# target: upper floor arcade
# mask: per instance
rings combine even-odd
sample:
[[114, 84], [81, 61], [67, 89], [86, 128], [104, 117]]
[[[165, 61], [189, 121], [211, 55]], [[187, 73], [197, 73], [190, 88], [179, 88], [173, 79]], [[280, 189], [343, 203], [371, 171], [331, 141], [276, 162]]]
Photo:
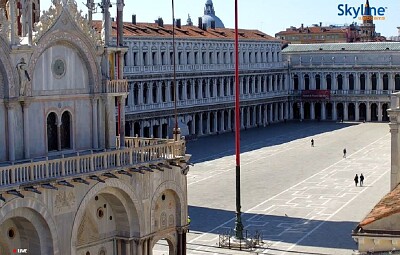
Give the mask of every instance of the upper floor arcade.
[[[234, 69], [235, 60], [234, 45], [234, 30], [225, 28], [203, 29], [193, 26], [176, 26], [175, 31], [175, 63], [177, 72], [214, 72], [220, 70], [228, 71]], [[149, 74], [169, 73], [173, 71], [174, 59], [174, 52], [172, 38], [172, 25], [166, 25], [159, 23], [124, 23], [123, 27], [124, 41], [124, 45], [128, 47], [126, 54], [124, 54], [124, 75], [127, 77], [135, 77], [136, 75]], [[239, 37], [240, 42], [239, 49], [239, 60], [241, 70], [259, 70], [283, 67], [281, 49], [281, 42], [268, 35], [256, 30], [239, 30]], [[96, 21], [93, 24], [98, 31], [101, 27], [101, 23]], [[116, 36], [115, 28], [111, 35]]]

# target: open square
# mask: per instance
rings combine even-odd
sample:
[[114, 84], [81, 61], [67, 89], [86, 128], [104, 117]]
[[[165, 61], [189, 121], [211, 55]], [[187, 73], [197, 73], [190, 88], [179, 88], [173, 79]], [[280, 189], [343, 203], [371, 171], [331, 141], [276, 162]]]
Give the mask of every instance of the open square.
[[[241, 132], [241, 157], [242, 209], [245, 228], [251, 232], [261, 231], [264, 245], [250, 252], [253, 254], [319, 254], [354, 254], [357, 246], [351, 237], [351, 232], [382, 196], [389, 191], [390, 155], [390, 136], [388, 123], [291, 122]], [[188, 174], [188, 190], [189, 214], [192, 220], [188, 237], [188, 254], [243, 254], [247, 252], [218, 248], [218, 234], [234, 229], [235, 205], [235, 176], [234, 133], [204, 138], [187, 144], [188, 153], [193, 154], [192, 161], [195, 165]], [[363, 187], [355, 186], [353, 179], [355, 174], [366, 176]], [[163, 254], [163, 245], [159, 245], [154, 248], [154, 254]], [[347, 149], [347, 157], [343, 158], [343, 148]], [[311, 147], [311, 139], [315, 140], [315, 146]]]

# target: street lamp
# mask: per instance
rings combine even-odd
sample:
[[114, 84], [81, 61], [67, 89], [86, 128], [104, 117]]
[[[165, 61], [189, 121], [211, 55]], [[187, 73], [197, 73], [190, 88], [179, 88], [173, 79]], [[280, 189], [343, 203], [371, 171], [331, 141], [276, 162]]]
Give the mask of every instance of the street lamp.
[[238, 0], [235, 0], [235, 86], [235, 136], [236, 158], [236, 209], [235, 232], [235, 237], [238, 239], [243, 239], [243, 225], [241, 217], [241, 193], [240, 186], [241, 188], [240, 181], [240, 104], [239, 100], [240, 96], [239, 85], [239, 57], [238, 26]]

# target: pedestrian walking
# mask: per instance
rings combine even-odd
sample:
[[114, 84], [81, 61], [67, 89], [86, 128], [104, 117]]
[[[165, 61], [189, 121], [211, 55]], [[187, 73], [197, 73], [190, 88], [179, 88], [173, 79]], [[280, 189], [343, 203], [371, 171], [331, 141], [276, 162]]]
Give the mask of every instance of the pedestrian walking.
[[343, 150], [343, 158], [346, 158], [346, 154], [347, 152], [345, 147]]
[[314, 147], [314, 141], [315, 140], [311, 139], [311, 147]]
[[189, 229], [191, 221], [191, 219], [189, 215], [187, 220], [188, 226], [187, 231], [189, 234]]
[[359, 178], [357, 174], [356, 174], [354, 178], [355, 186], [359, 185], [358, 184]]
[[362, 173], [361, 172], [360, 179], [360, 186], [363, 186], [364, 177]]

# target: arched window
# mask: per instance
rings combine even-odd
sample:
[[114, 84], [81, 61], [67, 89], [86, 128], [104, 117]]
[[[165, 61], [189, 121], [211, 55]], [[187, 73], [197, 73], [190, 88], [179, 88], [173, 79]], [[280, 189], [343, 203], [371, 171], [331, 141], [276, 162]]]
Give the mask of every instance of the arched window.
[[61, 121], [60, 131], [61, 143], [61, 149], [71, 149], [71, 114], [67, 111], [66, 111], [62, 114]]
[[309, 75], [307, 74], [305, 74], [304, 77], [304, 88], [305, 90], [309, 90], [310, 88], [309, 89], [310, 83]]
[[315, 76], [316, 88], [314, 89], [319, 90], [321, 89], [321, 79], [319, 74], [318, 74]]
[[326, 76], [327, 90], [331, 90], [332, 86], [332, 78], [330, 74], [329, 74], [327, 75]]
[[58, 143], [57, 124], [57, 115], [53, 112], [52, 112], [48, 115], [47, 120], [47, 137], [48, 151], [54, 151], [58, 150]]
[[297, 73], [296, 76], [295, 74], [293, 78], [294, 84], [294, 90], [298, 90], [299, 86], [299, 81]]
[[337, 77], [337, 89], [339, 90], [343, 90], [343, 77], [340, 73]]

